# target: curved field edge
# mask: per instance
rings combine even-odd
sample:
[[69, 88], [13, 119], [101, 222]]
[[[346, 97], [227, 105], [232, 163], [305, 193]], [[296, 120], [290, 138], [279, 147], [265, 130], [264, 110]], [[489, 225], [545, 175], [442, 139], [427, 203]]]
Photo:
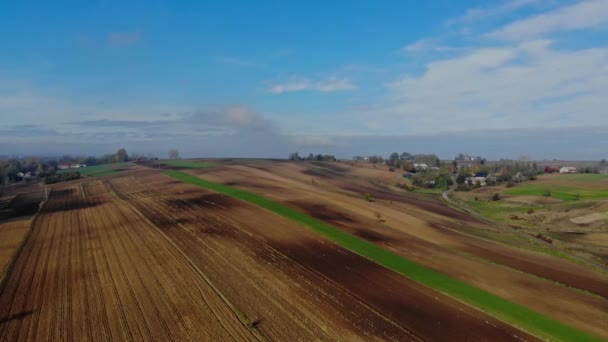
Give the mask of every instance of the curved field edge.
[[419, 264], [345, 232], [293, 209], [258, 195], [245, 191], [208, 181], [180, 171], [166, 170], [165, 174], [177, 180], [218, 192], [250, 203], [268, 210], [286, 218], [302, 224], [335, 243], [395, 272], [476, 308], [512, 325], [544, 339], [560, 341], [601, 341], [600, 338], [569, 326], [561, 322], [509, 301]]

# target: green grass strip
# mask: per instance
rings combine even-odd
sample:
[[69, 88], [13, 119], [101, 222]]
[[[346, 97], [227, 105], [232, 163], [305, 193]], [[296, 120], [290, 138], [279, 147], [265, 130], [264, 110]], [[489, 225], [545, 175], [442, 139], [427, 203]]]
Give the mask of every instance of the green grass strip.
[[163, 172], [175, 179], [224, 194], [245, 201], [273, 212], [279, 215], [302, 224], [337, 244], [404, 276], [456, 299], [481, 310], [499, 319], [544, 339], [559, 341], [602, 341], [599, 338], [569, 326], [518, 304], [514, 303], [436, 271], [354, 236], [298, 211], [258, 195], [224, 185], [213, 183], [180, 171], [167, 170]]
[[196, 161], [188, 160], [164, 160], [166, 161], [161, 161], [162, 164], [172, 166], [190, 168], [206, 168], [219, 166], [216, 164], [205, 162]]

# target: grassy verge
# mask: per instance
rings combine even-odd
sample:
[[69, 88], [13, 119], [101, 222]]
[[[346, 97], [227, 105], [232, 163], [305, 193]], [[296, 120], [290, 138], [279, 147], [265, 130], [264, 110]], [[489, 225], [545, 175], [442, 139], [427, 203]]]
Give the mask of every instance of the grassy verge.
[[161, 163], [166, 165], [179, 167], [192, 168], [203, 168], [214, 167], [219, 166], [219, 165], [211, 163], [205, 162], [186, 160], [167, 160], [165, 161], [161, 161]]
[[567, 201], [586, 200], [608, 198], [608, 190], [602, 189], [587, 189], [572, 187], [551, 185], [533, 184], [524, 184], [505, 190], [504, 193], [510, 195], [521, 195], [542, 196], [549, 193], [551, 197]]
[[402, 275], [454, 298], [539, 337], [551, 340], [568, 341], [591, 341], [600, 339], [524, 307], [494, 295], [405, 258], [327, 224], [300, 212], [258, 195], [224, 185], [213, 183], [179, 171], [165, 171], [166, 174], [178, 180], [205, 188], [251, 203], [306, 226], [326, 238], [358, 254]]

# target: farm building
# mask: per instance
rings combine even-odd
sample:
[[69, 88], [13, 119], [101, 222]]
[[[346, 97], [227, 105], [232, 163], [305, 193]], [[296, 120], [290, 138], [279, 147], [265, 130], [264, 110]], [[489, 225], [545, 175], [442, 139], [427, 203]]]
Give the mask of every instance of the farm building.
[[419, 164], [414, 164], [414, 169], [417, 171], [425, 171], [429, 169], [429, 166], [426, 164], [423, 163]]
[[565, 167], [560, 168], [559, 173], [576, 173], [577, 171], [576, 167], [567, 166], [563, 166]]
[[544, 170], [544, 173], [556, 173], [560, 172], [560, 167], [558, 166], [546, 166]]
[[471, 186], [477, 184], [478, 184], [481, 186], [487, 186], [486, 177], [469, 177], [466, 179], [466, 183]]

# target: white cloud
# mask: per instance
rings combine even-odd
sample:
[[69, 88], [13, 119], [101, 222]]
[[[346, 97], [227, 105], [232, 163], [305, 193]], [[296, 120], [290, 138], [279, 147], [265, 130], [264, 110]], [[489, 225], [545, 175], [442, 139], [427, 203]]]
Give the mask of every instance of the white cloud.
[[608, 24], [608, 0], [585, 0], [572, 5], [561, 7], [552, 11], [516, 21], [506, 26], [487, 34], [486, 37], [491, 38], [513, 40], [523, 40], [541, 36], [553, 32], [575, 30], [598, 27]]
[[385, 111], [386, 121], [384, 127], [400, 119], [410, 132], [422, 132], [498, 128], [555, 127], [589, 125], [608, 125], [608, 117], [605, 113], [608, 103], [608, 49], [597, 48], [573, 51], [563, 51], [552, 48], [550, 40], [536, 40], [515, 45], [496, 48], [477, 48], [462, 56], [428, 62], [424, 73], [419, 76], [406, 75], [388, 86], [392, 94], [393, 104]]
[[354, 90], [356, 87], [349, 79], [345, 78], [332, 77], [322, 80], [312, 80], [308, 78], [292, 77], [287, 80], [282, 82], [271, 82], [273, 81], [266, 82], [266, 91], [275, 94], [280, 94], [288, 92], [307, 91], [332, 92]]
[[538, 0], [511, 0], [505, 1], [500, 5], [491, 7], [475, 8], [469, 9], [464, 15], [447, 20], [445, 25], [449, 26], [463, 24], [469, 24], [479, 20], [492, 18], [532, 5], [537, 5], [542, 1]]
[[439, 44], [437, 39], [421, 39], [407, 45], [400, 50], [406, 54], [417, 54], [429, 52], [439, 52], [454, 51], [459, 50], [459, 48], [451, 47]]

